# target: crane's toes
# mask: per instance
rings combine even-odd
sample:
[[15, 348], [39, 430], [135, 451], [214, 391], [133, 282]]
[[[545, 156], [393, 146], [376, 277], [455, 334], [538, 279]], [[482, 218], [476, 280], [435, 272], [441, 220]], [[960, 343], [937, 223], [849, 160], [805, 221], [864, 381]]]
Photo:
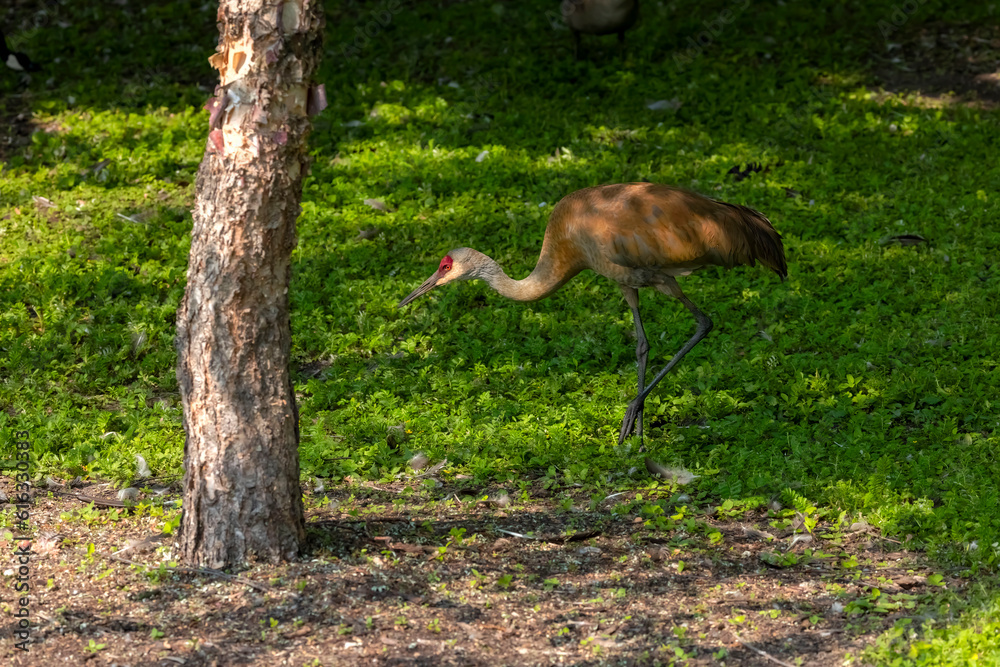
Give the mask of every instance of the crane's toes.
[[620, 432], [618, 442], [619, 445], [623, 444], [625, 439], [634, 432], [637, 421], [641, 417], [643, 404], [639, 402], [633, 401], [627, 408]]

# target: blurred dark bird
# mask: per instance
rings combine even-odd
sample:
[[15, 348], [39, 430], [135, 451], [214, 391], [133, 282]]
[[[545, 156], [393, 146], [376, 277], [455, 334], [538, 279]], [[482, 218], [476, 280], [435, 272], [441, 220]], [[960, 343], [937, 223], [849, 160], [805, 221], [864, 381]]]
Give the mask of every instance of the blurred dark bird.
[[[635, 431], [642, 443], [643, 408], [646, 397], [670, 370], [712, 329], [712, 321], [685, 296], [676, 280], [710, 264], [730, 268], [737, 265], [754, 266], [758, 260], [784, 279], [787, 269], [782, 240], [766, 216], [748, 207], [717, 201], [683, 189], [648, 183], [629, 183], [586, 188], [567, 195], [554, 208], [545, 231], [541, 252], [532, 274], [521, 280], [510, 279], [493, 259], [471, 248], [457, 248], [444, 257], [435, 273], [398, 304], [401, 308], [435, 287], [456, 280], [482, 279], [504, 297], [520, 301], [533, 301], [548, 297], [583, 269], [592, 270], [617, 282], [632, 312], [637, 337], [638, 395], [628, 406], [618, 437], [619, 444]], [[696, 332], [648, 385], [644, 385], [649, 347], [640, 318], [638, 288], [651, 287], [680, 301], [693, 315], [697, 324]]]
[[6, 38], [3, 32], [0, 30], [0, 58], [5, 64], [9, 68], [16, 71], [27, 72], [39, 71], [41, 69], [39, 65], [32, 61], [25, 53], [12, 51], [8, 47]]
[[620, 46], [623, 50], [625, 31], [632, 27], [637, 20], [639, 8], [638, 0], [563, 0], [561, 4], [561, 12], [564, 20], [571, 30], [574, 38], [574, 52], [576, 59], [580, 58], [580, 33], [599, 35], [617, 33]]

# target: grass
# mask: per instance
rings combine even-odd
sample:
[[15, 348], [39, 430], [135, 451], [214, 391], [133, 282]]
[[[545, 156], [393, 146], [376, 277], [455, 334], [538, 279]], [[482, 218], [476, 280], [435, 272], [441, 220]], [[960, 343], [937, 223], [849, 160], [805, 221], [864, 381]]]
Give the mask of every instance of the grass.
[[[861, 517], [947, 566], [994, 573], [1000, 559], [998, 309], [999, 118], [994, 110], [878, 90], [871, 73], [894, 53], [879, 31], [894, 7], [887, 2], [767, 6], [744, 12], [738, 3], [647, 3], [622, 61], [612, 39], [586, 39], [587, 59], [572, 60], [569, 34], [550, 26], [546, 3], [455, 3], [445, 7], [388, 3], [377, 17], [353, 3], [330, 3], [324, 78], [331, 104], [316, 122], [291, 286], [294, 367], [301, 415], [303, 476], [391, 479], [417, 450], [482, 483], [548, 476], [598, 489], [648, 485], [635, 443], [614, 444], [625, 406], [636, 390], [631, 316], [613, 284], [588, 272], [547, 300], [527, 305], [505, 301], [480, 284], [449, 285], [401, 311], [394, 305], [431, 272], [449, 248], [468, 245], [489, 253], [517, 278], [533, 267], [548, 214], [562, 196], [585, 185], [645, 179], [684, 186], [765, 211], [785, 238], [790, 276], [783, 284], [761, 269], [704, 270], [681, 283], [717, 326], [647, 401], [648, 443], [655, 458], [696, 471], [693, 500], [755, 508], [775, 497]], [[157, 8], [55, 6], [48, 18], [24, 17], [4, 28], [19, 47], [50, 66], [25, 87], [9, 72], [0, 82], [0, 114], [28, 113], [38, 128], [25, 146], [9, 149], [0, 185], [0, 425], [5, 448], [17, 429], [32, 432], [36, 474], [83, 475], [127, 482], [140, 452], [157, 475], [181, 475], [183, 438], [172, 348], [175, 312], [184, 287], [195, 176], [205, 142], [205, 114], [199, 110], [215, 82], [205, 59], [216, 43], [211, 6], [180, 2]], [[875, 658], [997, 654], [996, 593], [984, 593], [965, 627], [986, 624], [978, 643], [950, 636], [950, 623], [913, 642], [902, 629]], [[692, 319], [680, 305], [648, 292], [641, 297], [656, 366], [693, 332]], [[958, 6], [928, 0], [890, 38], [902, 42], [928, 24], [996, 21], [996, 5]], [[750, 161], [767, 167], [740, 181], [726, 172]], [[900, 234], [918, 234], [928, 241], [909, 247], [886, 241]], [[380, 17], [386, 25], [366, 41], [357, 35]], [[395, 449], [386, 437], [399, 424], [406, 435]]]
[[872, 663], [891, 665], [963, 665], [996, 664], [998, 652], [997, 645], [1000, 634], [1000, 606], [994, 586], [979, 585], [961, 595], [947, 594], [941, 595], [923, 609], [924, 615], [923, 623], [917, 623], [913, 618], [903, 618], [897, 621], [892, 629], [881, 636], [874, 645], [867, 648], [860, 657]]

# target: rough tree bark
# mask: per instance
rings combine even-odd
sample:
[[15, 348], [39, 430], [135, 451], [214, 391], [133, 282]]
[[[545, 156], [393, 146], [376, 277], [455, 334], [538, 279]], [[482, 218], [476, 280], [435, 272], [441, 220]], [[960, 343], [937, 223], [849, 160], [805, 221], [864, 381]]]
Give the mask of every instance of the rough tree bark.
[[178, 314], [178, 373], [186, 435], [181, 555], [186, 562], [214, 568], [240, 565], [255, 556], [272, 562], [296, 557], [305, 536], [299, 473], [297, 411], [289, 370], [290, 332], [288, 298], [291, 253], [296, 243], [295, 221], [299, 213], [303, 179], [308, 167], [306, 144], [311, 115], [326, 106], [324, 90], [310, 85], [321, 51], [323, 16], [319, 0], [221, 0], [218, 15], [220, 41], [210, 63], [220, 71], [220, 85], [205, 107], [209, 112], [209, 137], [198, 176], [187, 286]]

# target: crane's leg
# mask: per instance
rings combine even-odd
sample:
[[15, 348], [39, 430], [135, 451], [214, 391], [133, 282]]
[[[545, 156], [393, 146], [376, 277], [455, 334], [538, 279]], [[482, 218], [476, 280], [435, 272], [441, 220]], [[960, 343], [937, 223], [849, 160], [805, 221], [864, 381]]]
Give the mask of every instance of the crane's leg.
[[[645, 387], [645, 373], [648, 357], [649, 345], [644, 332], [639, 312], [639, 297], [637, 289], [623, 285], [620, 286], [626, 301], [630, 308], [633, 316], [637, 339], [636, 354], [638, 365], [638, 383], [637, 396]], [[640, 405], [635, 421], [635, 429], [640, 441], [640, 451], [643, 451], [642, 441], [643, 431], [643, 406]]]
[[709, 333], [713, 325], [711, 319], [696, 307], [684, 294], [675, 280], [671, 278], [669, 282], [654, 286], [661, 292], [675, 297], [685, 305], [695, 318], [697, 323], [697, 328], [695, 333], [670, 361], [637, 396], [628, 406], [619, 437], [619, 445], [633, 430], [637, 418], [642, 412], [645, 398], [670, 370], [699, 342]]
[[571, 29], [574, 41], [574, 57], [578, 62], [581, 58], [581, 41], [580, 32]]
[[[625, 296], [625, 301], [632, 310], [632, 319], [635, 323], [635, 359], [639, 364], [639, 394], [646, 386], [646, 362], [649, 358], [649, 343], [646, 339], [646, 333], [642, 327], [642, 320], [639, 316], [639, 290], [621, 285], [622, 292]], [[640, 404], [638, 413], [635, 418], [635, 431], [639, 438], [639, 451], [643, 451], [642, 442], [642, 405]], [[620, 437], [618, 444], [623, 440]]]

